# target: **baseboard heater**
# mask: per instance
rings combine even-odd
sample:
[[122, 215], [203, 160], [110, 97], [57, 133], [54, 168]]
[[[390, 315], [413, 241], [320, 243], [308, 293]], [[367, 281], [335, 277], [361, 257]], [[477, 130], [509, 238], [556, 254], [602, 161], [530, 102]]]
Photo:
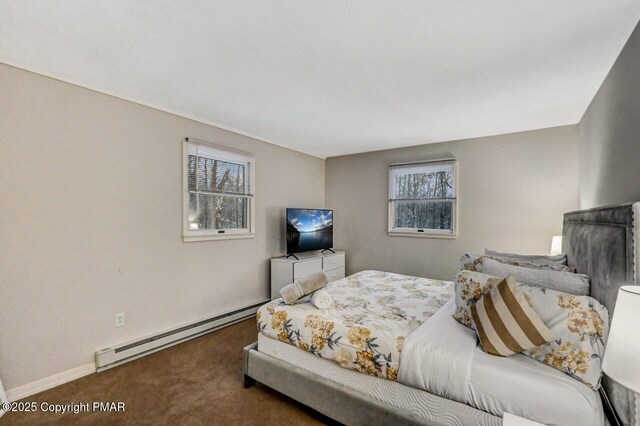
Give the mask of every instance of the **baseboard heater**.
[[255, 314], [258, 308], [268, 301], [266, 301], [211, 318], [199, 321], [180, 327], [116, 346], [96, 351], [95, 359], [97, 372], [103, 371], [144, 356], [208, 333], [243, 320]]

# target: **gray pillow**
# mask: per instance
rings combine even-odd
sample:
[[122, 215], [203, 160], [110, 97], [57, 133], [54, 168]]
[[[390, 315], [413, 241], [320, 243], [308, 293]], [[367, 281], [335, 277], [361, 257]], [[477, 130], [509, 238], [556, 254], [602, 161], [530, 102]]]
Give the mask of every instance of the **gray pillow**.
[[567, 272], [576, 272], [575, 268], [571, 268], [565, 265], [544, 265], [523, 261], [510, 259], [494, 256], [483, 255], [479, 254], [466, 253], [462, 255], [460, 262], [460, 269], [463, 270], [476, 271], [476, 265], [484, 258], [490, 258], [502, 263], [536, 269], [544, 269]]
[[520, 261], [547, 266], [567, 266], [567, 258], [566, 254], [554, 255], [555, 256], [539, 255], [523, 255], [511, 253], [504, 253], [487, 249], [485, 249], [485, 255], [493, 257], [497, 257], [509, 260]]
[[493, 276], [504, 277], [511, 275], [520, 283], [542, 287], [577, 295], [589, 295], [590, 291], [589, 279], [586, 275], [569, 272], [531, 268], [503, 263], [489, 257], [482, 257], [476, 265], [476, 271]]

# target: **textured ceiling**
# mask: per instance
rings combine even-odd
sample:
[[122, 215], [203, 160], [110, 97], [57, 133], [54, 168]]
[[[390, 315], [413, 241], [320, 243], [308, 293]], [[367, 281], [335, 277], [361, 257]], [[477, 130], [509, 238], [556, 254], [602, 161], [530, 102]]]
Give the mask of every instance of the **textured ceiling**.
[[564, 125], [578, 122], [615, 60], [640, 17], [640, 1], [510, 1], [187, 1], [0, 0], [0, 61], [321, 157]]

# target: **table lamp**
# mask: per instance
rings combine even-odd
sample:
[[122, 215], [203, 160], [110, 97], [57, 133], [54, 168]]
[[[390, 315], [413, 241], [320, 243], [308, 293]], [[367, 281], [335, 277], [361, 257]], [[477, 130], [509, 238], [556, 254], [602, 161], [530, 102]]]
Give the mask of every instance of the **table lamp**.
[[640, 392], [640, 335], [638, 331], [638, 324], [640, 324], [640, 286], [622, 286], [619, 290], [611, 325], [602, 367], [606, 375], [616, 382], [636, 393]]
[[553, 236], [552, 241], [550, 253], [550, 255], [555, 255], [562, 254], [562, 236]]
[[638, 323], [640, 323], [640, 286], [630, 285], [624, 285], [618, 291], [618, 295], [607, 342], [607, 346], [602, 364], [602, 368], [609, 377], [634, 392], [640, 392], [640, 340], [638, 336]]

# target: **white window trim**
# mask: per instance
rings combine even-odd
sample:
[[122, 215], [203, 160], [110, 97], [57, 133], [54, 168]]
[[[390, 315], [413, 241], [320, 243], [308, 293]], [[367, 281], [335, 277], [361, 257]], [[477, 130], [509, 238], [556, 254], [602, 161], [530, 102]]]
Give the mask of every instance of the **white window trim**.
[[[417, 161], [402, 163], [395, 163], [389, 164], [387, 169], [388, 177], [388, 225], [387, 234], [390, 236], [407, 237], [445, 239], [457, 239], [458, 235], [458, 202], [460, 198], [458, 183], [458, 173], [457, 160], [454, 158], [444, 158], [444, 159], [421, 161]], [[420, 230], [416, 228], [394, 228], [394, 224], [395, 214], [393, 210], [393, 204], [389, 196], [392, 188], [394, 184], [391, 170], [393, 166], [398, 166], [414, 164], [419, 165], [433, 163], [441, 163], [444, 162], [453, 162], [453, 178], [456, 200], [452, 203], [453, 209], [453, 215], [452, 213], [453, 222], [451, 231], [428, 229]]]
[[198, 230], [200, 231], [189, 230], [189, 199], [188, 176], [188, 146], [190, 141], [208, 145], [214, 148], [246, 156], [250, 167], [249, 177], [251, 190], [255, 193], [255, 158], [250, 154], [246, 152], [230, 149], [226, 147], [192, 138], [185, 138], [183, 142], [183, 215], [182, 219], [183, 225], [183, 242], [190, 242], [241, 239], [250, 239], [255, 237], [255, 194], [248, 197], [249, 228], [245, 229], [230, 229], [226, 230], [222, 233], [218, 230]]

